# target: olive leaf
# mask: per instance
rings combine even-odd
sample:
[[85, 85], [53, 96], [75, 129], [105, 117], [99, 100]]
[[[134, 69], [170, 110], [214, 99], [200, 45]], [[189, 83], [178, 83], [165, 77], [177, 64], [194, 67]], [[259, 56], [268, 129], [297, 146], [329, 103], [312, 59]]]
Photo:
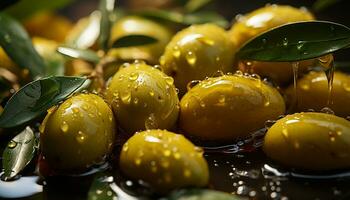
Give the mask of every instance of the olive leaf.
[[67, 47], [61, 46], [60, 45], [57, 49], [57, 52], [61, 53], [61, 54], [72, 58], [76, 58], [91, 62], [96, 63], [98, 63], [100, 59], [98, 55], [93, 51], [88, 49], [79, 49]]
[[26, 123], [43, 114], [50, 108], [74, 93], [82, 89], [87, 87], [89, 83], [86, 78], [80, 77], [53, 76], [46, 78], [37, 80], [29, 83], [23, 87], [16, 93], [10, 98], [5, 107], [3, 112], [0, 116], [0, 127], [7, 128], [14, 127]]
[[210, 3], [213, 0], [190, 0], [185, 4], [185, 8], [187, 12], [193, 12], [198, 10]]
[[306, 22], [300, 22], [284, 25], [263, 33], [249, 41], [240, 48], [236, 56], [240, 59], [266, 61], [287, 62], [304, 60], [319, 57], [347, 47], [350, 45], [350, 29], [343, 25], [331, 22], [323, 21], [310, 21]]
[[205, 11], [200, 11], [202, 12], [197, 12], [185, 15], [183, 20], [183, 24], [191, 25], [192, 24], [196, 24], [213, 23], [220, 26], [225, 28], [227, 27], [229, 23], [224, 17], [220, 15], [215, 12]]
[[6, 12], [17, 19], [21, 19], [19, 20], [25, 19], [36, 13], [40, 11], [49, 10], [55, 10], [63, 7], [73, 2], [75, 0], [56, 0], [52, 1], [44, 0], [21, 0], [21, 1], [5, 10], [7, 11]]
[[89, 190], [88, 195], [88, 200], [109, 200], [118, 199], [117, 196], [117, 194], [112, 190], [110, 186], [111, 182], [113, 182], [113, 177], [109, 176], [107, 176], [102, 173], [103, 174], [96, 174], [92, 183]]
[[0, 10], [2, 10], [8, 7], [9, 6], [10, 6], [18, 2], [20, 0], [3, 0], [1, 1], [0, 2]]
[[150, 36], [144, 35], [140, 35], [134, 34], [136, 35], [127, 35], [119, 38], [113, 42], [112, 48], [119, 48], [135, 46], [139, 46], [146, 45], [150, 44], [155, 43], [159, 40], [155, 38]]
[[137, 15], [154, 20], [161, 21], [161, 22], [180, 23], [180, 24], [184, 22], [183, 21], [184, 15], [183, 14], [176, 11], [167, 10], [153, 9], [147, 9], [132, 13], [136, 15]]
[[108, 48], [108, 44], [110, 36], [110, 33], [112, 25], [112, 19], [111, 19], [114, 13], [115, 5], [115, 0], [100, 0], [99, 9], [101, 13], [100, 31], [99, 40], [99, 45], [102, 49], [106, 51]]
[[32, 129], [30, 127], [26, 127], [23, 131], [13, 138], [8, 144], [3, 153], [3, 159], [2, 164], [4, 171], [2, 176], [2, 180], [7, 181], [12, 179], [28, 165], [33, 158], [35, 154], [37, 147], [38, 142], [34, 134]]
[[319, 12], [326, 9], [327, 8], [341, 1], [342, 0], [317, 0], [317, 2], [316, 0], [312, 6], [313, 10], [317, 12]]
[[0, 31], [0, 45], [5, 51], [12, 60], [22, 68], [28, 68], [32, 77], [35, 78], [44, 75], [45, 69], [45, 64], [43, 60], [34, 48], [32, 42], [27, 33], [21, 25], [15, 20], [9, 16], [1, 12], [0, 13], [0, 22], [1, 26]]
[[182, 189], [184, 190], [173, 191], [175, 192], [171, 193], [167, 200], [246, 200], [246, 198], [240, 197], [223, 192], [213, 190], [205, 189]]
[[81, 30], [71, 35], [70, 34], [66, 40], [67, 47], [68, 46], [80, 49], [86, 49], [94, 45], [98, 38], [100, 34], [101, 13], [100, 11], [95, 11], [90, 14], [90, 16], [85, 19], [83, 19], [78, 22], [78, 26]]

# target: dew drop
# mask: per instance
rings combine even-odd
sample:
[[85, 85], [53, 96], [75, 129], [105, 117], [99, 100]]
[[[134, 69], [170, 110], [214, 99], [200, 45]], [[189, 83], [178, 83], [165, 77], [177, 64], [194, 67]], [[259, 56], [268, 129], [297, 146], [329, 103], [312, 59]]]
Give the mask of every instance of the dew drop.
[[178, 46], [174, 46], [173, 49], [173, 55], [175, 58], [179, 58], [181, 55], [181, 51], [179, 47]]
[[192, 174], [190, 170], [189, 169], [185, 169], [183, 173], [184, 177], [189, 178]]
[[63, 121], [60, 127], [60, 128], [63, 133], [66, 133], [68, 131], [69, 127], [66, 121]]
[[194, 80], [190, 81], [187, 85], [187, 89], [188, 91], [201, 82], [200, 80]]
[[129, 79], [130, 81], [134, 81], [137, 80], [137, 79], [139, 75], [138, 73], [134, 72], [130, 74]]
[[206, 37], [202, 36], [200, 37], [198, 37], [197, 40], [209, 46], [211, 46], [215, 44], [216, 43], [212, 40]]
[[309, 90], [310, 88], [310, 84], [308, 83], [304, 83], [300, 85], [301, 89], [305, 91]]
[[186, 55], [186, 59], [189, 65], [194, 66], [196, 64], [197, 58], [195, 54], [193, 52], [189, 51]]
[[220, 95], [218, 99], [219, 104], [225, 104], [226, 100], [226, 99], [224, 95]]
[[167, 149], [168, 150], [164, 150], [163, 154], [165, 157], [169, 157], [171, 155], [171, 151]]
[[164, 78], [166, 83], [169, 85], [173, 85], [174, 83], [174, 79], [171, 77], [165, 76]]
[[145, 128], [148, 130], [157, 128], [158, 126], [155, 115], [153, 113], [149, 115], [149, 116], [145, 121]]
[[165, 56], [161, 56], [159, 61], [161, 65], [165, 65]]
[[284, 38], [282, 42], [283, 46], [287, 46], [289, 42], [287, 38]]
[[17, 142], [13, 140], [12, 140], [8, 143], [7, 147], [8, 145], [8, 148], [12, 149], [16, 147], [17, 146]]
[[86, 137], [86, 136], [82, 131], [78, 131], [78, 133], [76, 139], [79, 143], [81, 143], [85, 141]]
[[155, 94], [154, 91], [151, 90], [149, 93], [149, 94], [152, 98]]
[[127, 152], [129, 148], [128, 142], [127, 144], [126, 142], [123, 146], [122, 150], [123, 152]]
[[79, 108], [74, 107], [73, 109], [72, 107], [73, 113], [78, 114], [80, 112]]
[[141, 165], [142, 161], [141, 158], [135, 158], [134, 162], [136, 166], [137, 166]]
[[179, 159], [181, 158], [181, 154], [177, 152], [173, 154], [174, 158], [178, 160]]
[[121, 92], [120, 96], [123, 103], [126, 104], [130, 104], [131, 100], [131, 92], [128, 90], [123, 90], [125, 91]]

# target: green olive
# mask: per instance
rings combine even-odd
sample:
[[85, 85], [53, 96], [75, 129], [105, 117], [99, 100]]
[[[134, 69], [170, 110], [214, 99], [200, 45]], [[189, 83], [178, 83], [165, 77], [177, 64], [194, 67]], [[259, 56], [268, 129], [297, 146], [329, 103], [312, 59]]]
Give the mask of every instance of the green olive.
[[145, 35], [153, 37], [157, 39], [157, 42], [153, 44], [145, 45], [134, 47], [128, 47], [124, 48], [112, 49], [108, 52], [108, 55], [114, 57], [124, 60], [133, 60], [137, 59], [144, 60], [152, 64], [157, 64], [159, 58], [163, 52], [166, 45], [171, 38], [172, 34], [170, 30], [166, 27], [151, 20], [139, 17], [133, 16], [129, 16], [123, 18], [119, 20], [114, 24], [112, 28], [110, 41], [110, 45], [112, 45], [114, 41], [124, 36], [131, 35]]
[[[330, 99], [330, 104], [327, 105], [328, 97], [328, 83], [326, 74], [323, 72], [311, 72], [305, 76], [297, 81], [297, 92], [294, 91], [294, 86], [290, 86], [286, 91], [286, 97], [287, 105], [292, 106], [294, 112], [302, 111], [306, 111], [309, 109], [313, 109], [319, 112], [322, 108], [327, 107], [331, 108], [337, 116], [345, 117], [350, 115], [350, 108], [348, 104], [350, 100], [350, 76], [344, 73], [340, 72], [335, 72], [333, 82], [333, 87], [331, 93]], [[296, 100], [295, 93], [297, 96], [297, 102], [295, 106], [293, 104]]]
[[329, 170], [346, 168], [350, 168], [350, 122], [340, 117], [334, 115], [322, 113], [297, 113], [292, 115], [289, 115], [277, 121], [268, 131], [265, 137], [263, 149], [267, 156], [280, 163], [288, 167], [310, 170]]
[[218, 140], [223, 141], [232, 140], [249, 136], [249, 134], [262, 128], [267, 120], [272, 120], [285, 113], [285, 105], [283, 99], [277, 90], [269, 86], [259, 79], [241, 75], [226, 75], [219, 77], [206, 79], [195, 86], [185, 94], [180, 103], [181, 110], [180, 115], [180, 127], [185, 133], [202, 140]]
[[175, 35], [167, 46], [163, 55], [159, 61], [164, 72], [174, 78], [176, 87], [179, 89], [181, 97], [185, 93], [187, 84], [193, 80], [203, 80], [204, 78], [212, 76], [219, 71], [225, 73], [234, 71], [234, 56], [236, 49], [234, 43], [229, 38], [224, 29], [212, 24], [205, 24], [203, 25], [194, 25], [179, 32]]
[[[240, 47], [249, 40], [266, 31], [281, 25], [293, 22], [314, 20], [314, 16], [310, 12], [306, 10], [283, 5], [277, 5], [268, 5], [253, 11], [239, 18], [233, 25], [229, 33], [231, 39], [235, 42], [238, 47]], [[271, 62], [251, 61], [246, 64], [242, 64], [239, 66], [240, 70], [248, 71], [259, 74], [261, 76], [268, 77], [277, 84], [283, 85], [287, 84], [293, 80], [292, 64], [285, 62]], [[299, 67], [299, 72], [301, 73], [307, 71], [307, 69], [313, 65], [314, 61], [313, 59], [300, 62]]]
[[127, 132], [132, 134], [141, 130], [158, 128], [165, 129], [170, 129], [174, 127], [177, 120], [179, 109], [178, 104], [179, 102], [173, 79], [169, 77], [159, 70], [142, 62], [131, 64], [126, 64], [114, 75], [107, 88], [106, 95], [107, 99], [112, 106], [115, 115], [121, 127]]
[[51, 168], [58, 171], [62, 171], [83, 170], [96, 163], [103, 161], [105, 157], [112, 149], [115, 136], [115, 122], [112, 111], [102, 98], [93, 94], [79, 94], [68, 99], [56, 108], [50, 109], [40, 128], [41, 133], [40, 138], [42, 153]]
[[123, 173], [129, 177], [136, 180], [142, 180], [150, 184], [157, 191], [163, 193], [167, 192], [172, 189], [190, 186], [196, 186], [200, 187], [208, 185], [209, 173], [208, 166], [206, 161], [203, 157], [203, 150], [200, 148], [194, 145], [182, 135], [169, 132], [165, 130], [146, 130], [148, 131], [139, 132], [133, 135], [123, 146], [120, 157], [120, 166]]

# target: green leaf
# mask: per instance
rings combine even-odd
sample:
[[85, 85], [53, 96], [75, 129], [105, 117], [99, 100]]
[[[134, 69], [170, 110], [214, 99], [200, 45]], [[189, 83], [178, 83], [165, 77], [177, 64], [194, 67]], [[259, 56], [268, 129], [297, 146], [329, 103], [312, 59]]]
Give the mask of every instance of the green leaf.
[[97, 174], [94, 179], [89, 190], [88, 195], [88, 200], [109, 200], [118, 199], [117, 196], [117, 194], [112, 190], [110, 186], [111, 182], [113, 182], [113, 177], [109, 176], [106, 176], [102, 174]]
[[115, 7], [115, 0], [100, 0], [99, 10], [101, 11], [101, 19], [100, 28], [99, 45], [102, 49], [106, 51], [108, 48], [108, 44], [110, 36], [111, 26], [112, 28], [112, 22], [113, 20], [111, 19], [114, 13], [113, 14]]
[[312, 7], [314, 11], [319, 12], [326, 9], [327, 8], [339, 2], [341, 0], [317, 0], [313, 5]]
[[20, 0], [1, 0], [0, 3], [0, 10], [2, 10], [8, 7], [9, 6], [10, 6], [18, 2]]
[[8, 144], [3, 153], [3, 159], [2, 164], [4, 171], [4, 173], [1, 178], [6, 181], [11, 180], [28, 165], [33, 158], [36, 152], [37, 140], [34, 134], [32, 129], [30, 127], [26, 127], [23, 131], [12, 139]]
[[186, 3], [185, 8], [187, 12], [193, 12], [198, 10], [210, 3], [213, 0], [190, 0]]
[[5, 51], [12, 60], [22, 68], [28, 68], [32, 77], [35, 78], [40, 76], [44, 74], [45, 68], [45, 64], [43, 60], [34, 48], [32, 42], [27, 33], [24, 29], [18, 22], [7, 15], [0, 12], [0, 22], [1, 26], [0, 31], [0, 45]]
[[183, 20], [183, 24], [191, 25], [192, 24], [196, 24], [213, 23], [225, 28], [227, 27], [229, 23], [224, 17], [220, 15], [215, 12], [205, 11], [201, 11], [203, 12], [197, 12], [185, 15]]
[[319, 57], [336, 51], [345, 48], [350, 45], [350, 29], [343, 25], [331, 22], [319, 21], [312, 21], [308, 22], [303, 22], [293, 23], [278, 27], [264, 33], [249, 41], [238, 51], [237, 56], [240, 59], [264, 61], [285, 62], [299, 61]]
[[78, 22], [78, 26], [82, 25], [80, 26], [81, 30], [77, 33], [73, 35], [70, 35], [66, 42], [67, 46], [68, 46], [80, 49], [86, 49], [93, 46], [96, 42], [99, 36], [100, 32], [101, 12], [99, 11], [93, 11], [95, 12], [91, 13], [89, 17], [85, 19], [83, 19]]
[[27, 18], [36, 13], [40, 11], [47, 10], [54, 10], [62, 8], [67, 5], [73, 2], [75, 0], [56, 0], [52, 1], [48, 0], [21, 0], [21, 1], [14, 5], [10, 7], [6, 10], [7, 13], [16, 18], [21, 20]]
[[246, 198], [240, 197], [223, 192], [213, 190], [203, 189], [184, 189], [182, 190], [175, 191], [166, 199], [171, 200], [242, 200], [246, 200]]
[[144, 10], [133, 13], [133, 14], [148, 18], [152, 19], [153, 20], [157, 20], [163, 22], [180, 23], [180, 24], [184, 22], [183, 21], [184, 15], [183, 14], [176, 11], [165, 10], [155, 9], [147, 9], [149, 10]]
[[61, 46], [57, 48], [57, 51], [63, 55], [73, 58], [83, 59], [83, 60], [95, 63], [98, 63], [100, 59], [98, 55], [93, 51], [88, 49], [78, 49], [67, 47]]
[[155, 38], [150, 36], [144, 35], [138, 35], [134, 34], [136, 35], [127, 35], [123, 37], [121, 37], [114, 41], [112, 47], [115, 48], [119, 48], [135, 46], [139, 46], [146, 45], [150, 44], [155, 43], [159, 40]]
[[53, 77], [46, 78], [34, 81], [28, 84], [23, 87], [16, 93], [10, 98], [5, 107], [3, 112], [0, 117], [0, 127], [7, 128], [18, 126], [28, 122], [43, 114], [51, 107], [62, 101], [74, 93], [86, 87], [89, 83], [86, 78], [80, 77], [53, 76]]

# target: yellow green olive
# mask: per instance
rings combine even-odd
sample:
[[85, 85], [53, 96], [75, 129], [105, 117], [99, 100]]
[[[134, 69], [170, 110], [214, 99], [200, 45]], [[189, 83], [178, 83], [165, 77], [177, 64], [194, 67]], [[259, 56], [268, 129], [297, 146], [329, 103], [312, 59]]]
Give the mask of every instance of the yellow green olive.
[[310, 170], [330, 170], [348, 168], [350, 167], [350, 122], [340, 117], [334, 115], [322, 113], [295, 113], [297, 114], [289, 115], [277, 121], [268, 131], [265, 137], [263, 149], [267, 156], [276, 161], [288, 167]]
[[214, 76], [219, 71], [224, 73], [233, 71], [234, 67], [234, 56], [236, 49], [234, 43], [229, 38], [224, 29], [212, 24], [206, 24], [202, 25], [194, 25], [179, 32], [175, 35], [167, 46], [163, 55], [159, 61], [164, 72], [174, 78], [176, 87], [180, 90], [181, 97], [186, 91], [187, 84], [193, 80], [203, 80], [204, 78]]
[[163, 193], [170, 191], [168, 190], [184, 187], [193, 186], [202, 187], [208, 185], [209, 176], [209, 172], [206, 160], [203, 157], [203, 150], [200, 148], [194, 145], [182, 135], [173, 133], [165, 130], [146, 130], [148, 131], [139, 132], [133, 135], [123, 146], [120, 157], [120, 166], [123, 173], [129, 177], [136, 180], [142, 180], [150, 184], [157, 191]]
[[[273, 4], [260, 8], [237, 19], [229, 32], [230, 38], [235, 42], [238, 47], [240, 47], [249, 40], [266, 31], [281, 25], [293, 22], [314, 20], [314, 16], [308, 11], [303, 8], [298, 9], [290, 6], [278, 5]], [[275, 62], [256, 62], [245, 62], [246, 64], [240, 64], [240, 70], [251, 71], [264, 77], [268, 77], [278, 84], [287, 84], [293, 79], [292, 65], [291, 63]], [[299, 73], [304, 72], [313, 65], [314, 60], [300, 61], [299, 68]]]
[[122, 66], [118, 72], [114, 75], [107, 88], [106, 95], [107, 99], [112, 106], [115, 115], [120, 126], [127, 132], [132, 134], [141, 130], [158, 128], [165, 129], [170, 129], [174, 127], [177, 120], [179, 109], [178, 104], [179, 102], [173, 79], [157, 69], [142, 62], [131, 64], [126, 64]]
[[144, 60], [152, 64], [157, 64], [159, 58], [163, 52], [166, 45], [171, 38], [172, 34], [170, 30], [166, 27], [151, 20], [139, 17], [133, 16], [129, 16], [123, 18], [119, 20], [114, 24], [112, 28], [110, 42], [110, 46], [115, 41], [120, 38], [129, 35], [143, 35], [150, 36], [158, 40], [156, 43], [145, 45], [133, 47], [129, 47], [123, 48], [113, 49], [108, 52], [108, 55], [114, 57], [124, 60], [133, 60], [137, 59]]
[[115, 136], [115, 122], [112, 111], [102, 98], [93, 94], [79, 94], [68, 99], [56, 108], [50, 109], [42, 124], [40, 129], [41, 133], [40, 138], [42, 154], [52, 169], [59, 171], [83, 170], [92, 165], [103, 161], [105, 157], [112, 149]]
[[285, 113], [285, 105], [283, 99], [277, 90], [269, 86], [259, 79], [241, 75], [226, 75], [219, 77], [206, 79], [195, 86], [185, 94], [180, 103], [181, 110], [180, 115], [180, 128], [187, 134], [203, 140], [218, 140], [227, 141], [249, 136], [249, 134], [262, 128], [267, 120], [272, 120]]
[[[291, 85], [286, 91], [285, 99], [286, 98], [287, 105], [292, 106], [294, 112], [302, 111], [306, 111], [309, 109], [313, 109], [319, 111], [325, 107], [329, 107], [334, 111], [336, 115], [340, 116], [345, 117], [350, 115], [350, 107], [348, 106], [350, 101], [350, 76], [344, 73], [340, 72], [335, 72], [332, 86], [331, 96], [329, 96], [328, 86], [327, 75], [323, 72], [311, 72], [297, 81], [297, 89], [296, 94], [294, 90], [294, 86]], [[327, 104], [328, 98], [329, 97], [329, 104]], [[297, 97], [297, 101], [296, 105], [292, 105], [296, 102]]]

